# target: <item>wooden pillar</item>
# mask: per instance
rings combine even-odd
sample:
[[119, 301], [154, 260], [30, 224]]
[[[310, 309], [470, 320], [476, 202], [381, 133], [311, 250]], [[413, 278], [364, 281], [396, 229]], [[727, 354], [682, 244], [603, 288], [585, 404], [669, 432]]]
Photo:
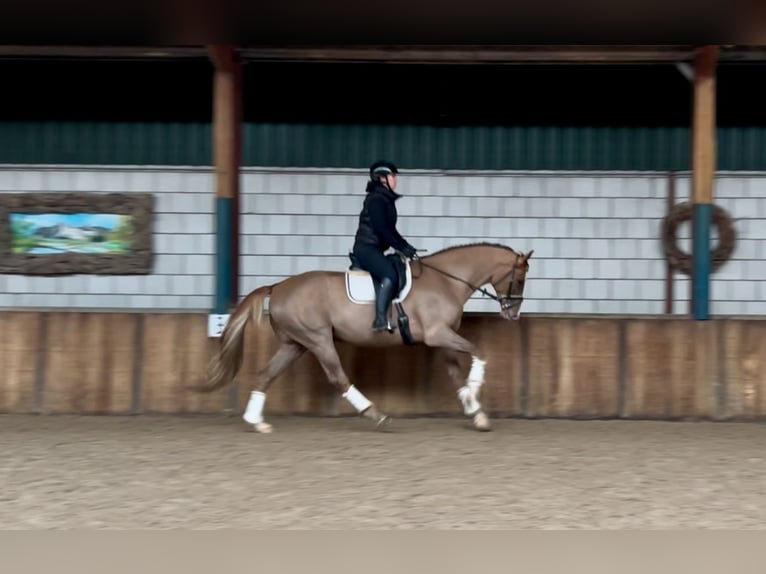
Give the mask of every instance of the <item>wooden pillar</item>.
[[214, 74], [213, 131], [214, 160], [216, 183], [216, 280], [214, 313], [225, 314], [238, 300], [238, 274], [239, 244], [238, 235], [241, 146], [241, 63], [238, 53], [232, 46], [209, 46], [209, 53], [215, 67]]
[[693, 128], [693, 160], [692, 189], [694, 210], [693, 219], [693, 230], [692, 312], [695, 320], [709, 320], [710, 279], [712, 262], [711, 257], [711, 236], [714, 181], [716, 168], [716, 78], [717, 46], [709, 45], [698, 49], [695, 59]]
[[231, 290], [231, 300], [235, 303], [239, 300], [240, 288], [239, 284], [240, 274], [240, 229], [241, 217], [240, 168], [242, 164], [243, 130], [243, 91], [242, 84], [243, 66], [238, 58], [235, 68], [235, 112], [234, 116], [235, 128], [234, 162], [237, 167], [236, 190], [232, 199], [232, 208], [233, 214], [231, 232], [231, 275], [232, 279]]

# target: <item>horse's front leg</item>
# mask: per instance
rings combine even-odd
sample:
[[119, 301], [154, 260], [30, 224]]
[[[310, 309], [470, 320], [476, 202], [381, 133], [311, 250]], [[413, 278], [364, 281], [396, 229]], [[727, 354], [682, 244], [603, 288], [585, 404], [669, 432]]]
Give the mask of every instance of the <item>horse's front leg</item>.
[[[490, 430], [490, 424], [488, 416], [484, 412], [479, 399], [480, 390], [484, 382], [484, 377], [486, 361], [482, 359], [474, 345], [450, 329], [443, 329], [426, 338], [426, 345], [443, 347], [448, 373], [454, 384], [465, 415], [471, 417], [475, 428], [482, 431]], [[469, 354], [472, 360], [470, 371], [466, 379], [462, 378], [461, 368], [459, 358], [460, 353]]]

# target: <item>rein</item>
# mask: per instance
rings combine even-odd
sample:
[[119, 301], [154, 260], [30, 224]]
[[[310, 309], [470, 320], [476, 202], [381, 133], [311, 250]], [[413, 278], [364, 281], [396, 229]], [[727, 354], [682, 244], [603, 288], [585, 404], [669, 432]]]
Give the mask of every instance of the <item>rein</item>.
[[476, 287], [464, 279], [424, 262], [421, 258], [415, 258], [420, 265], [429, 268], [450, 278], [466, 285], [474, 291], [478, 291], [496, 301], [504, 308], [510, 305], [509, 301], [514, 300], [523, 300], [523, 295], [511, 295], [511, 290], [516, 269], [515, 264], [512, 269], [501, 278], [501, 280], [512, 274], [511, 280], [509, 284], [507, 293], [498, 297], [481, 287]]

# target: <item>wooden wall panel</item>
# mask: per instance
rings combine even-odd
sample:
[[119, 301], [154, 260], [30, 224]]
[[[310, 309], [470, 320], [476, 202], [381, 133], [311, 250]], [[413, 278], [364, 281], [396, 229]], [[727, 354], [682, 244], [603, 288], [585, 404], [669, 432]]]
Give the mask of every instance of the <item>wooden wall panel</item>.
[[[756, 319], [696, 321], [680, 318], [523, 317], [519, 323], [508, 323], [494, 316], [466, 316], [459, 333], [474, 342], [488, 361], [481, 401], [492, 416], [580, 417], [754, 419], [766, 417], [766, 321]], [[242, 416], [257, 370], [264, 367], [278, 346], [268, 323], [247, 327], [243, 367], [233, 386], [209, 395], [187, 390], [187, 385], [198, 384], [220, 340], [207, 338], [206, 314], [156, 313], [0, 312], [0, 412], [81, 413], [229, 413]], [[351, 380], [384, 411], [394, 416], [423, 415], [460, 415], [461, 408], [439, 350], [424, 347], [362, 348], [339, 342], [338, 352]], [[314, 355], [306, 353], [273, 383], [266, 401], [265, 414], [353, 415], [353, 409], [328, 382]], [[471, 358], [463, 357], [463, 376], [467, 375]]]
[[[523, 366], [522, 331], [528, 328], [529, 322], [525, 316], [517, 322], [509, 322], [497, 316], [469, 316], [464, 319], [460, 332], [462, 336], [475, 343], [487, 361], [485, 368], [485, 384], [483, 385], [480, 398], [486, 412], [495, 416], [513, 416], [522, 414], [522, 378]], [[466, 377], [470, 368], [470, 358], [466, 362]], [[455, 397], [455, 404], [460, 409], [460, 404]]]
[[724, 418], [751, 419], [766, 417], [766, 321], [745, 320], [727, 320], [721, 326], [721, 353], [724, 357], [725, 389], [725, 399], [722, 409]]
[[619, 415], [619, 320], [605, 319], [535, 318], [529, 324], [529, 382], [527, 416], [558, 417], [613, 417]]
[[51, 312], [46, 314], [45, 366], [42, 408], [44, 412], [89, 414], [128, 413], [132, 406], [136, 327], [139, 318], [136, 314]]
[[[355, 348], [346, 343], [338, 345], [347, 372], [353, 384], [384, 412], [393, 416], [424, 414], [422, 400], [418, 391], [421, 381], [426, 375], [427, 364], [423, 348], [402, 347], [392, 348]], [[342, 414], [352, 414], [357, 411], [336, 391], [334, 401], [337, 406], [337, 411]], [[450, 387], [445, 384], [445, 390], [449, 392]]]
[[[510, 323], [496, 317], [467, 315], [464, 319], [459, 330], [460, 335], [473, 342], [487, 362], [485, 368], [485, 383], [481, 389], [480, 400], [485, 411], [495, 416], [512, 416], [520, 413], [521, 407], [523, 358], [521, 341], [524, 319], [517, 323]], [[413, 372], [407, 376], [408, 399], [412, 401], [413, 414], [442, 415], [459, 415], [462, 411], [462, 406], [457, 396], [457, 388], [448, 373], [442, 350], [420, 347], [411, 349], [411, 360], [407, 365]], [[470, 369], [471, 359], [468, 355], [461, 357], [461, 384], [465, 382]]]
[[37, 411], [37, 397], [36, 388], [38, 372], [41, 368], [39, 355], [42, 342], [40, 330], [40, 314], [33, 312], [5, 312], [0, 314], [0, 379], [0, 413], [29, 413]]
[[714, 416], [716, 412], [715, 402], [718, 389], [718, 373], [716, 329], [719, 323], [712, 321], [697, 322], [684, 319], [644, 319], [627, 321], [626, 346], [626, 416], [642, 418], [692, 418]]
[[[462, 411], [462, 406], [457, 396], [457, 391], [449, 375], [445, 364], [442, 349], [423, 348], [422, 351], [424, 368], [428, 374], [419, 393], [419, 399], [428, 413], [434, 415], [459, 415]], [[463, 377], [467, 377], [470, 366], [470, 359], [465, 359], [461, 361]], [[486, 390], [486, 383], [479, 396], [482, 402], [486, 400]]]
[[[307, 352], [283, 374], [283, 387], [289, 391], [293, 407], [291, 412], [298, 414], [311, 414], [332, 415], [337, 414], [337, 389], [330, 385], [324, 372], [319, 363], [313, 355]], [[347, 355], [340, 348], [339, 353], [344, 366], [348, 364]]]
[[165, 314], [148, 314], [143, 317], [142, 363], [140, 370], [141, 381], [140, 411], [150, 413], [220, 413], [226, 410], [228, 394], [224, 393], [201, 394], [186, 387], [201, 383], [208, 362], [218, 341], [207, 337], [207, 317], [203, 314]]

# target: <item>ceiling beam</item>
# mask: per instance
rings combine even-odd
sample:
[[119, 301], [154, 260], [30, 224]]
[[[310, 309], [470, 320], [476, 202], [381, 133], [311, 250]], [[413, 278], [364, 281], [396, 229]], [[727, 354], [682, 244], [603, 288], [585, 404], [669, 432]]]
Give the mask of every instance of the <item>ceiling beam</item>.
[[207, 46], [208, 55], [216, 69], [227, 72], [232, 70], [241, 63], [238, 51], [234, 46], [228, 45], [218, 45], [216, 44]]
[[[237, 46], [244, 62], [319, 62], [445, 64], [515, 64], [538, 63], [583, 64], [632, 64], [693, 61], [696, 46], [686, 45], [642, 46], [563, 45], [519, 46], [478, 45], [422, 46], [398, 45], [373, 45], [367, 46]], [[211, 59], [210, 47], [204, 46], [7, 46], [0, 46], [0, 59], [23, 59], [27, 58], [104, 60], [117, 59], [161, 60], [166, 59]], [[727, 45], [720, 48], [720, 62], [766, 62], [766, 45]]]
[[[696, 46], [525, 46], [507, 47], [485, 46], [457, 46], [441, 47], [417, 46], [313, 47], [241, 47], [242, 58], [249, 62], [268, 61], [280, 61], [370, 63], [378, 62], [393, 63], [464, 64], [514, 64], [537, 63], [584, 64], [618, 64], [693, 61]], [[766, 61], [766, 47], [722, 46], [720, 60], [725, 62]]]
[[208, 53], [205, 46], [65, 46], [42, 45], [0, 45], [0, 57], [7, 58], [69, 58], [92, 59], [149, 59], [208, 58]]
[[[695, 46], [621, 46], [617, 47], [599, 46], [413, 46], [307, 47], [256, 47], [242, 46], [241, 52], [245, 61], [296, 61], [416, 63], [481, 64], [536, 63], [637, 63], [688, 60], [693, 60]], [[766, 59], [766, 49], [760, 58]]]

